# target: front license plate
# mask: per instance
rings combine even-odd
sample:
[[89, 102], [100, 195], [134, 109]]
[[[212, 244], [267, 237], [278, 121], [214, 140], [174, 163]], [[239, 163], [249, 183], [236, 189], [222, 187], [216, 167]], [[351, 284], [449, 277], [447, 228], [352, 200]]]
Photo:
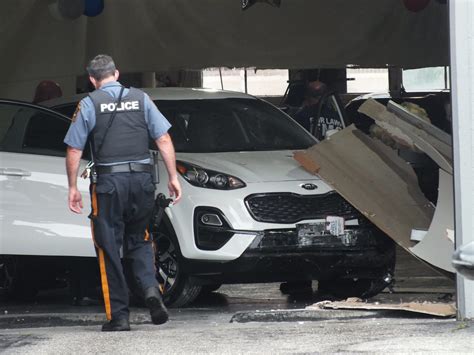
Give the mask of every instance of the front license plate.
[[345, 230], [345, 220], [343, 217], [333, 216], [327, 216], [326, 219], [326, 230], [332, 235], [336, 236], [343, 235]]
[[326, 222], [320, 222], [318, 223], [313, 223], [297, 224], [296, 226], [298, 237], [303, 238], [321, 236], [325, 234], [327, 234], [326, 229]]

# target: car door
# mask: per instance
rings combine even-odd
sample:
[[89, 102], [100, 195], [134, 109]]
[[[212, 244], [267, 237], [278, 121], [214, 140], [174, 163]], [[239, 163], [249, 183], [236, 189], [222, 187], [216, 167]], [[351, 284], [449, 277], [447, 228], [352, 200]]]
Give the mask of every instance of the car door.
[[[34, 105], [12, 101], [2, 100], [0, 106], [0, 254], [18, 255], [95, 256], [87, 214], [77, 215], [69, 211], [67, 203], [68, 197], [68, 185], [65, 167], [65, 155], [66, 147], [63, 140], [69, 125], [69, 119], [54, 112]], [[85, 211], [89, 209], [88, 181], [79, 178], [78, 187], [82, 193]]]

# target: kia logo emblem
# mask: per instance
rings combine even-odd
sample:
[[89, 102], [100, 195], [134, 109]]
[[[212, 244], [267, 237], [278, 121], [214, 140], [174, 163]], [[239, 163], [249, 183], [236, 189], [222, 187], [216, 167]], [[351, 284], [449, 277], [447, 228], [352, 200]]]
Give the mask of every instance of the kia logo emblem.
[[307, 190], [313, 190], [317, 189], [317, 185], [310, 183], [306, 183], [301, 185], [299, 185], [303, 188]]

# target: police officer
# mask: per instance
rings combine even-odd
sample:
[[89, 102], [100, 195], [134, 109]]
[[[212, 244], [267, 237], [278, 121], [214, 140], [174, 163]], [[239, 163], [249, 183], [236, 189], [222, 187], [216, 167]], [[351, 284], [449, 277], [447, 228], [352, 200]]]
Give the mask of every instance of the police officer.
[[153, 248], [147, 228], [154, 203], [154, 187], [152, 177], [148, 143], [150, 137], [156, 142], [168, 172], [169, 179], [168, 186], [170, 194], [176, 204], [181, 197], [181, 187], [177, 178], [174, 147], [168, 132], [170, 124], [144, 92], [134, 88], [126, 89], [118, 81], [119, 73], [112, 58], [107, 55], [97, 55], [87, 66], [90, 82], [97, 89], [79, 103], [64, 141], [68, 145], [66, 163], [69, 187], [68, 201], [70, 210], [76, 213], [81, 213], [83, 207], [81, 195], [77, 187], [77, 178], [80, 161], [86, 143], [89, 138], [94, 158], [96, 175], [92, 176], [90, 189], [92, 206], [91, 216], [92, 233], [99, 263], [106, 315], [108, 320], [102, 327], [102, 331], [130, 331], [128, 306], [129, 298], [128, 289], [121, 264], [120, 251], [123, 245], [123, 256], [130, 264], [137, 283], [143, 290], [145, 302], [150, 311], [153, 324], [164, 324], [168, 319], [168, 313], [163, 303], [155, 275], [154, 256]]

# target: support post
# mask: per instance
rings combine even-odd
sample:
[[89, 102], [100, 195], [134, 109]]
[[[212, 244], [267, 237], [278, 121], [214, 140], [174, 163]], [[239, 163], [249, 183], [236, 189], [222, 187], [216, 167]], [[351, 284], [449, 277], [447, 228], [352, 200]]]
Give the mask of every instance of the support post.
[[[474, 68], [472, 64], [474, 60], [474, 3], [470, 0], [453, 0], [449, 2], [450, 24], [450, 41], [452, 97], [453, 137], [454, 170], [455, 216], [456, 247], [474, 240], [474, 122]], [[458, 319], [474, 318], [474, 283], [457, 274], [457, 293]]]
[[247, 73], [247, 69], [245, 66], [244, 71], [244, 84], [245, 92], [247, 95], [248, 91], [248, 80]]
[[398, 67], [388, 67], [389, 92], [391, 96], [392, 97], [396, 98], [400, 97], [403, 89], [403, 69]]
[[142, 73], [142, 87], [147, 88], [152, 88], [156, 87], [156, 81], [155, 72], [146, 72]]

